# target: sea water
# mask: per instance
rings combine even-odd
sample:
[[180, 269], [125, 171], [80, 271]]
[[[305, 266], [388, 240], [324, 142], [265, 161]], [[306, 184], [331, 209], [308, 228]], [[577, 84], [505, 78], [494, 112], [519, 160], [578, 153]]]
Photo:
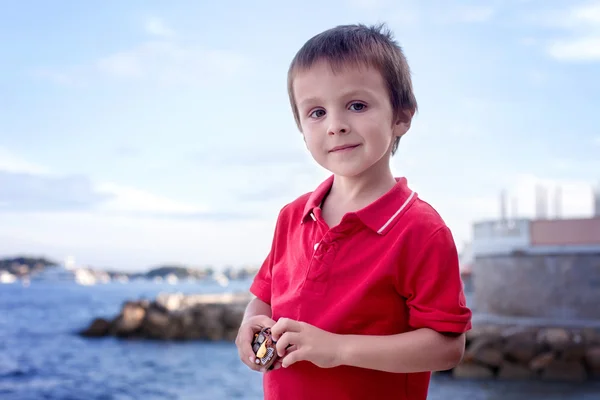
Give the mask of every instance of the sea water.
[[[79, 337], [76, 332], [86, 327], [94, 317], [115, 317], [124, 301], [143, 298], [154, 299], [160, 292], [185, 293], [213, 293], [234, 290], [247, 290], [250, 282], [233, 282], [225, 288], [215, 283], [203, 282], [170, 284], [140, 281], [82, 286], [69, 282], [32, 281], [28, 287], [18, 282], [0, 286], [0, 399], [11, 400], [66, 399], [105, 400], [146, 399], [262, 399], [262, 382], [260, 373], [251, 371], [240, 361], [234, 344], [227, 342], [171, 342], [136, 340], [123, 340], [112, 338], [91, 339]], [[482, 400], [509, 399], [543, 399], [548, 400], [580, 399], [585, 400], [600, 399], [600, 383], [588, 383], [584, 385], [552, 384], [537, 382], [512, 383], [487, 381], [456, 381], [444, 376], [434, 376], [431, 384], [429, 399], [439, 400], [456, 399]]]

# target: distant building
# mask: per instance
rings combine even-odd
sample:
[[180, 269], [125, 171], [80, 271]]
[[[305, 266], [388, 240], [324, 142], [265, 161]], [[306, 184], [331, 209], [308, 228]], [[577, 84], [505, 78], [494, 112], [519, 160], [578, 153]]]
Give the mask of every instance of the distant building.
[[506, 317], [519, 317], [536, 318], [558, 324], [582, 324], [600, 320], [600, 269], [600, 215], [588, 218], [568, 219], [520, 219], [476, 222], [473, 226], [473, 275], [472, 280], [476, 309], [481, 313]]
[[600, 182], [596, 187], [594, 193], [594, 216], [596, 217], [600, 217]]
[[478, 222], [473, 225], [473, 236], [472, 249], [474, 257], [498, 255], [508, 255], [517, 253], [532, 254], [563, 253], [600, 253], [600, 215], [589, 218], [567, 219], [525, 219], [489, 221]]

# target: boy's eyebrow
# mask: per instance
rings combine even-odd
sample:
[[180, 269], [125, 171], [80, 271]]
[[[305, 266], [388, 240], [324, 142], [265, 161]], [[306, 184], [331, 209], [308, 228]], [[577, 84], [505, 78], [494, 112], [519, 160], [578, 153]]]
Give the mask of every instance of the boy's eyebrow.
[[[363, 95], [367, 94], [373, 97], [376, 95], [371, 90], [363, 88], [358, 89], [353, 89], [343, 93], [338, 97], [343, 98], [354, 97]], [[298, 107], [301, 108], [307, 104], [311, 105], [315, 103], [319, 103], [320, 98], [314, 96], [302, 100], [298, 102]]]
[[301, 108], [301, 107], [306, 105], [307, 104], [312, 104], [320, 102], [318, 101], [320, 100], [316, 97], [309, 97], [298, 102], [298, 107]]

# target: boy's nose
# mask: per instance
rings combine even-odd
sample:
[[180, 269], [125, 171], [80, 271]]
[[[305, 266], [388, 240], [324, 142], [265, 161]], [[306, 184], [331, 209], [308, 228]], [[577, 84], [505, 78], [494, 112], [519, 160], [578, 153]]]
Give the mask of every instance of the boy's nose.
[[350, 132], [350, 128], [348, 124], [344, 121], [340, 119], [332, 119], [328, 129], [328, 134], [331, 135], [335, 135], [346, 134]]

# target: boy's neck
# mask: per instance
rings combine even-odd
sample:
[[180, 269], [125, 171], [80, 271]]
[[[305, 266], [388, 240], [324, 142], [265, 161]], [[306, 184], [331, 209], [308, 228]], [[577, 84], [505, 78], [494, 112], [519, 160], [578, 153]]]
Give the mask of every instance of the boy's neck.
[[334, 205], [348, 209], [345, 211], [354, 211], [362, 208], [370, 204], [393, 188], [396, 182], [388, 163], [373, 168], [358, 176], [352, 177], [347, 177], [335, 175], [333, 183], [328, 197], [334, 199]]

